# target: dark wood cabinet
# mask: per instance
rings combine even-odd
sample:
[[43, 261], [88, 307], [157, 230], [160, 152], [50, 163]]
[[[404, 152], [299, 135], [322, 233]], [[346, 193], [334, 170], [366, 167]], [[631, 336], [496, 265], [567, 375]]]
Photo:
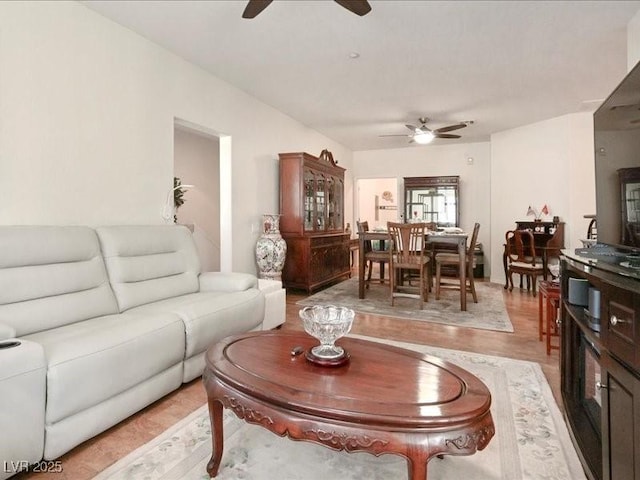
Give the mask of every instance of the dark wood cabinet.
[[[636, 312], [640, 312], [640, 280], [598, 267], [598, 262], [570, 254], [563, 257], [561, 275], [562, 300], [561, 305], [562, 338], [561, 367], [561, 390], [567, 418], [573, 438], [589, 478], [593, 480], [640, 480], [640, 317]], [[569, 293], [571, 278], [584, 280], [600, 294], [599, 332], [593, 330], [594, 322], [589, 307], [570, 304]]]
[[344, 232], [344, 169], [338, 166], [329, 152], [324, 151], [319, 158], [307, 153], [283, 153], [279, 154], [280, 170], [280, 233], [287, 243], [287, 255], [282, 276], [284, 287], [303, 289], [309, 292], [335, 281], [350, 276], [350, 263], [349, 234]]

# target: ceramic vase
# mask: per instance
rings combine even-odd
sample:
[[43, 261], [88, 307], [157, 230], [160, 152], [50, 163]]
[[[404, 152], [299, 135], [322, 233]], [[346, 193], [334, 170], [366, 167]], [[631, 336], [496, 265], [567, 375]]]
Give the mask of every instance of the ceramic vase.
[[263, 214], [263, 230], [256, 244], [256, 260], [259, 272], [259, 278], [280, 280], [285, 261], [287, 247], [286, 242], [282, 237], [279, 230], [280, 214]]

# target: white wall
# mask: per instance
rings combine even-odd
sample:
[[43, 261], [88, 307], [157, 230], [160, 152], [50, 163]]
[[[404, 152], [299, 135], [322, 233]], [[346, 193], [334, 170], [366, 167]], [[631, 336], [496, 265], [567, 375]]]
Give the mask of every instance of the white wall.
[[627, 27], [627, 54], [628, 62], [627, 60], [628, 72], [640, 61], [640, 9], [630, 21]]
[[[463, 229], [471, 231], [475, 222], [480, 222], [479, 240], [483, 245], [485, 258], [489, 259], [491, 255], [490, 234], [491, 202], [491, 146], [489, 142], [479, 142], [466, 144], [434, 145], [405, 148], [353, 152], [353, 179], [394, 177], [398, 179], [398, 187], [397, 198], [402, 212], [404, 189], [403, 178], [419, 176], [444, 176], [455, 175], [460, 176], [460, 222]], [[485, 260], [485, 276], [490, 275], [489, 262]], [[473, 163], [469, 164], [467, 158], [473, 158]]]
[[[161, 213], [168, 189], [172, 187], [174, 118], [179, 118], [231, 137], [232, 172], [231, 197], [222, 203], [231, 207], [221, 228], [231, 230], [231, 236], [222, 235], [222, 252], [231, 252], [231, 260], [223, 258], [235, 271], [255, 272], [254, 247], [259, 232], [251, 232], [263, 212], [278, 212], [278, 151], [306, 151], [316, 155], [327, 147], [347, 170], [346, 191], [352, 195], [350, 151], [134, 33], [75, 2], [0, 2], [0, 190], [4, 196], [0, 206], [0, 224], [162, 224]], [[352, 198], [347, 204], [347, 216], [351, 216]]]
[[192, 131], [176, 128], [174, 135], [174, 175], [181, 179], [182, 184], [192, 184], [193, 188], [186, 189], [183, 197], [184, 203], [177, 211], [177, 221], [182, 224], [193, 225], [193, 231], [203, 271], [220, 271], [220, 172], [219, 141], [218, 137], [205, 135]]
[[593, 122], [591, 113], [579, 113], [559, 117], [495, 134], [491, 138], [492, 157], [491, 164], [491, 247], [493, 254], [491, 260], [491, 281], [504, 283], [502, 259], [505, 232], [514, 227], [517, 220], [533, 220], [526, 215], [529, 204], [539, 211], [545, 203], [551, 212], [544, 220], [556, 215], [565, 223], [565, 248], [573, 248], [581, 246], [579, 239], [586, 236], [588, 221], [583, 215], [595, 213], [595, 190], [593, 144]]

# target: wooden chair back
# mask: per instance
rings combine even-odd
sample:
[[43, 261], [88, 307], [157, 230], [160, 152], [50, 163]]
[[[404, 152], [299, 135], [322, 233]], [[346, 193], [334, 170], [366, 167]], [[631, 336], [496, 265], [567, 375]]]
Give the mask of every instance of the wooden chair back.
[[472, 262], [475, 248], [477, 244], [478, 237], [480, 226], [480, 224], [476, 222], [474, 225], [474, 227], [471, 238], [468, 245], [467, 256], [468, 261]]
[[425, 241], [426, 225], [423, 223], [398, 223], [388, 222], [387, 225], [389, 234], [391, 241], [390, 251], [392, 262], [395, 268], [418, 268], [425, 263], [425, 248], [424, 250]]
[[[387, 226], [391, 245], [389, 250], [391, 298], [392, 307], [396, 297], [410, 297], [419, 299], [419, 307], [423, 308], [424, 302], [428, 300], [428, 292], [431, 282], [431, 277], [429, 268], [430, 256], [425, 253], [425, 239], [426, 227], [425, 223], [398, 223], [388, 222]], [[409, 271], [418, 272], [419, 282], [418, 286], [404, 285], [404, 275], [410, 275]]]
[[526, 275], [527, 281], [527, 291], [531, 288], [534, 296], [536, 296], [537, 280], [537, 276], [544, 276], [543, 266], [541, 261], [536, 258], [534, 236], [532, 232], [528, 230], [511, 230], [506, 232], [507, 272], [508, 278], [509, 290], [512, 291], [513, 287], [513, 282], [512, 275], [515, 273], [521, 275], [521, 289], [522, 287], [522, 277]]
[[589, 223], [588, 225], [587, 232], [587, 239], [590, 239], [597, 240], [597, 223], [596, 218], [592, 218]]
[[534, 268], [536, 265], [535, 242], [533, 233], [528, 230], [508, 230], [505, 235], [507, 252], [507, 258], [509, 263], [513, 263], [516, 262], [524, 264], [529, 264]]
[[[368, 221], [357, 221], [356, 224], [357, 224], [357, 228], [358, 234], [361, 234], [369, 231], [369, 228]], [[371, 252], [372, 250], [372, 244], [370, 240], [365, 240], [364, 245], [364, 253]]]

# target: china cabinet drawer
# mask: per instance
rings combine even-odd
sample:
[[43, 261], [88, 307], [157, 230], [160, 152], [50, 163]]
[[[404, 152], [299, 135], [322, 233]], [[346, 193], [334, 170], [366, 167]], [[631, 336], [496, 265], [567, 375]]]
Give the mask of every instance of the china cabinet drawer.
[[605, 310], [603, 313], [606, 324], [603, 329], [604, 344], [611, 355], [616, 358], [637, 370], [640, 370], [640, 340], [638, 336], [638, 319], [636, 314], [637, 308], [635, 295], [630, 292], [619, 292], [605, 292]]
[[330, 246], [343, 245], [349, 238], [349, 236], [345, 234], [335, 235], [319, 237], [310, 237], [310, 244], [312, 249], [315, 248], [332, 247]]

